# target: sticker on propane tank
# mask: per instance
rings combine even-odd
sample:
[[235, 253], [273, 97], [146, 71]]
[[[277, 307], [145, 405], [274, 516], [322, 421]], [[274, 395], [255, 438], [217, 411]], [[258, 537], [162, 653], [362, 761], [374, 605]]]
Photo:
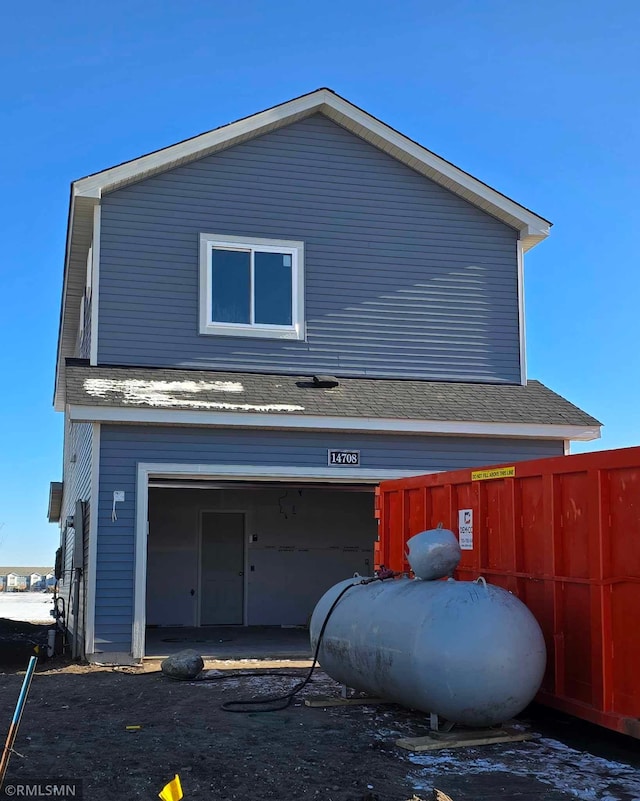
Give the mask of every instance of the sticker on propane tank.
[[473, 550], [473, 509], [464, 509], [458, 511], [459, 521], [459, 542], [461, 550]]
[[500, 478], [513, 477], [515, 476], [515, 466], [509, 466], [511, 467], [506, 467], [484, 470], [472, 471], [471, 476], [472, 481], [496, 479]]

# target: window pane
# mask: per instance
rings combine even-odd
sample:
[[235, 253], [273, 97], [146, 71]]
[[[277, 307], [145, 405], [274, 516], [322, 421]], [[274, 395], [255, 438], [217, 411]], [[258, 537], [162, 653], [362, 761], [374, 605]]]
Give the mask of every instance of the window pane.
[[212, 322], [250, 323], [250, 252], [215, 249], [212, 252]]
[[259, 324], [284, 325], [292, 325], [292, 259], [290, 254], [255, 252], [255, 322]]

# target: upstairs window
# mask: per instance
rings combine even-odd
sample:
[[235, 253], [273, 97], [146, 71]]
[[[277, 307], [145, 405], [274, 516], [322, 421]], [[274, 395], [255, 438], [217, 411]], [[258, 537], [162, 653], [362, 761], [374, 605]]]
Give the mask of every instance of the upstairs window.
[[233, 336], [255, 336], [269, 338], [304, 339], [303, 242], [255, 239], [235, 237], [231, 238], [203, 233], [200, 238], [200, 333]]

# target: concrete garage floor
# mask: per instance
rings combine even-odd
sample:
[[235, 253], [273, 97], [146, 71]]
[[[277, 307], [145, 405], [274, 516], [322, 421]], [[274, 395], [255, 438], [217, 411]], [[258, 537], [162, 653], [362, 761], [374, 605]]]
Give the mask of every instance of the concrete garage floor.
[[308, 630], [300, 628], [284, 628], [273, 626], [207, 626], [205, 627], [172, 627], [146, 628], [146, 658], [158, 659], [189, 648], [195, 650], [207, 659], [311, 659]]

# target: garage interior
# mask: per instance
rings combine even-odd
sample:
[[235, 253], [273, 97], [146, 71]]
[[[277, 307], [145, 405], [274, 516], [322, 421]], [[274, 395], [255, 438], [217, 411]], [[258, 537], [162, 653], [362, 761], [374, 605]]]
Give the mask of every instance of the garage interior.
[[149, 533], [147, 543], [146, 656], [155, 658], [192, 646], [204, 656], [231, 658], [308, 656], [307, 624], [317, 601], [330, 586], [357, 573], [371, 575], [373, 568], [373, 550], [378, 527], [374, 515], [374, 486], [364, 484], [217, 481], [154, 479], [149, 486]]

